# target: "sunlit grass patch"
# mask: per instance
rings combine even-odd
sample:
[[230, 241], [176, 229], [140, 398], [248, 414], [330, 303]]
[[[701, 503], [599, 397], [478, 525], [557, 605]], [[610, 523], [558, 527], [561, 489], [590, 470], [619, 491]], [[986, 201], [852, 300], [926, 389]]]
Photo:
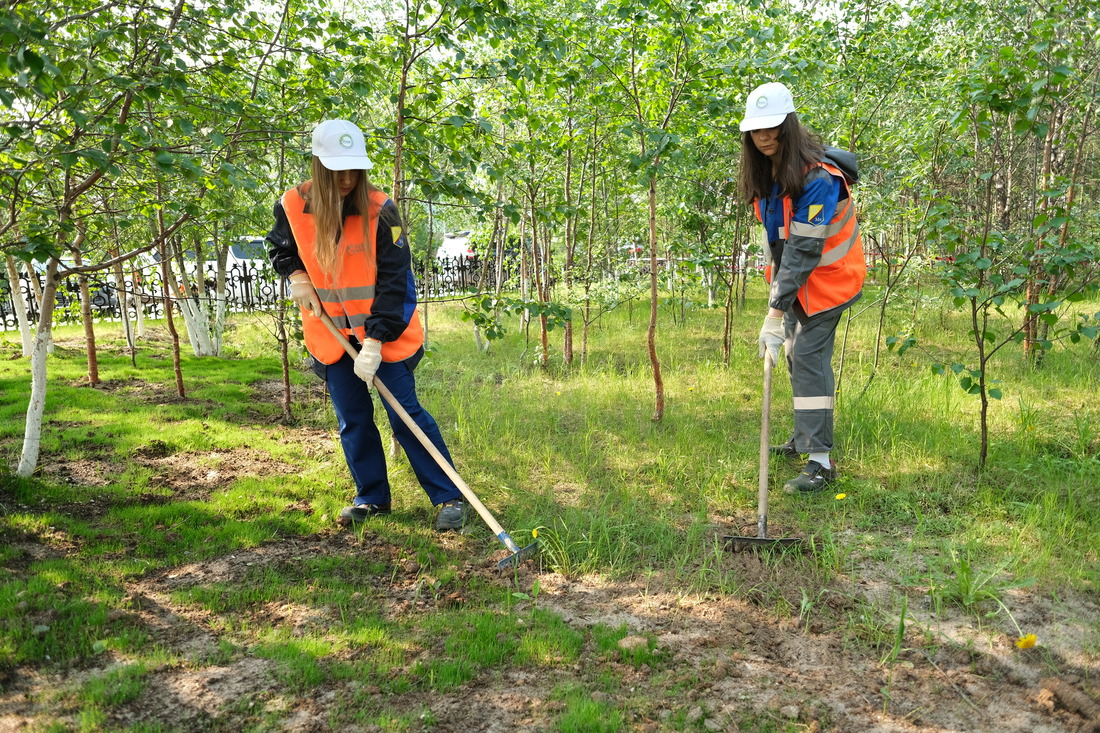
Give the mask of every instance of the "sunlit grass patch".
[[113, 707], [136, 699], [145, 688], [147, 669], [145, 663], [139, 662], [133, 664], [123, 665], [111, 668], [100, 674], [94, 676], [82, 686], [80, 697], [86, 705], [96, 707]]
[[519, 639], [514, 660], [518, 664], [529, 664], [537, 666], [554, 666], [573, 663], [577, 658], [584, 642], [583, 634], [569, 626], [556, 614], [535, 609], [531, 614]]
[[609, 701], [596, 701], [590, 691], [575, 685], [568, 685], [557, 691], [555, 696], [564, 703], [565, 709], [555, 723], [555, 730], [565, 733], [612, 733], [626, 729], [626, 721], [622, 713]]

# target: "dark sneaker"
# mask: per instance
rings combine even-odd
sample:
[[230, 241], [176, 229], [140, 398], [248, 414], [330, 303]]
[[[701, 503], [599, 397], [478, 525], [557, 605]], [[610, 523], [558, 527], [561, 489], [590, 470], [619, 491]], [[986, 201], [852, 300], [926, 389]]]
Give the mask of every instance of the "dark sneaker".
[[387, 515], [391, 513], [391, 504], [387, 503], [385, 504], [364, 504], [346, 507], [342, 509], [337, 519], [338, 524], [346, 526], [363, 522], [374, 516], [381, 515]]
[[784, 492], [792, 494], [804, 494], [824, 490], [836, 477], [835, 463], [830, 461], [831, 465], [826, 467], [815, 461], [810, 460], [807, 464], [802, 473], [784, 484]]
[[782, 444], [769, 446], [769, 454], [776, 455], [786, 458], [799, 458], [801, 455], [790, 440]]
[[434, 527], [438, 531], [446, 531], [450, 530], [457, 531], [462, 529], [465, 523], [467, 514], [467, 505], [463, 500], [455, 499], [443, 503], [436, 518]]

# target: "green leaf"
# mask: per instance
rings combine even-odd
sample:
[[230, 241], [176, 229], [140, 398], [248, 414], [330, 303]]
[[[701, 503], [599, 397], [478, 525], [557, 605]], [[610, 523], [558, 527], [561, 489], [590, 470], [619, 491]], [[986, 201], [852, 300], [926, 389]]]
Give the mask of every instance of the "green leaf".
[[31, 49], [25, 48], [19, 51], [18, 56], [21, 63], [21, 67], [27, 69], [35, 75], [40, 74], [46, 64], [41, 57]]

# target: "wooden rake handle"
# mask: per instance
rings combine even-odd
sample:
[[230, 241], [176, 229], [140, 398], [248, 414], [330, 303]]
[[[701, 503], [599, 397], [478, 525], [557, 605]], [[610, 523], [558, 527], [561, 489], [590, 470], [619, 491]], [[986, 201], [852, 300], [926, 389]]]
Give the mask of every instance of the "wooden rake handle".
[[769, 460], [770, 406], [771, 400], [772, 378], [774, 363], [770, 350], [765, 349], [764, 362], [764, 372], [760, 444], [759, 449], [758, 520], [757, 525], [759, 538], [767, 538], [768, 492], [769, 474], [768, 470]]

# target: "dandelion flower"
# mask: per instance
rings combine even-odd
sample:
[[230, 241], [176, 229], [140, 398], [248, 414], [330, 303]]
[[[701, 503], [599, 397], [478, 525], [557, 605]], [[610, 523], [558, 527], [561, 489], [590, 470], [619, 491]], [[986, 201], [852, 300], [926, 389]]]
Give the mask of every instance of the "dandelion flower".
[[846, 497], [846, 493], [837, 493], [835, 497], [836, 500], [844, 500]]
[[556, 395], [560, 396], [562, 394], [561, 391], [557, 391], [556, 394]]
[[1026, 649], [1036, 646], [1037, 638], [1035, 634], [1028, 634], [1018, 638], [1015, 643], [1019, 649]]
[[539, 529], [535, 528], [531, 530], [532, 537], [533, 539], [537, 539], [538, 535], [538, 530]]
[[689, 386], [688, 391], [692, 391], [696, 388], [694, 387], [690, 387]]

